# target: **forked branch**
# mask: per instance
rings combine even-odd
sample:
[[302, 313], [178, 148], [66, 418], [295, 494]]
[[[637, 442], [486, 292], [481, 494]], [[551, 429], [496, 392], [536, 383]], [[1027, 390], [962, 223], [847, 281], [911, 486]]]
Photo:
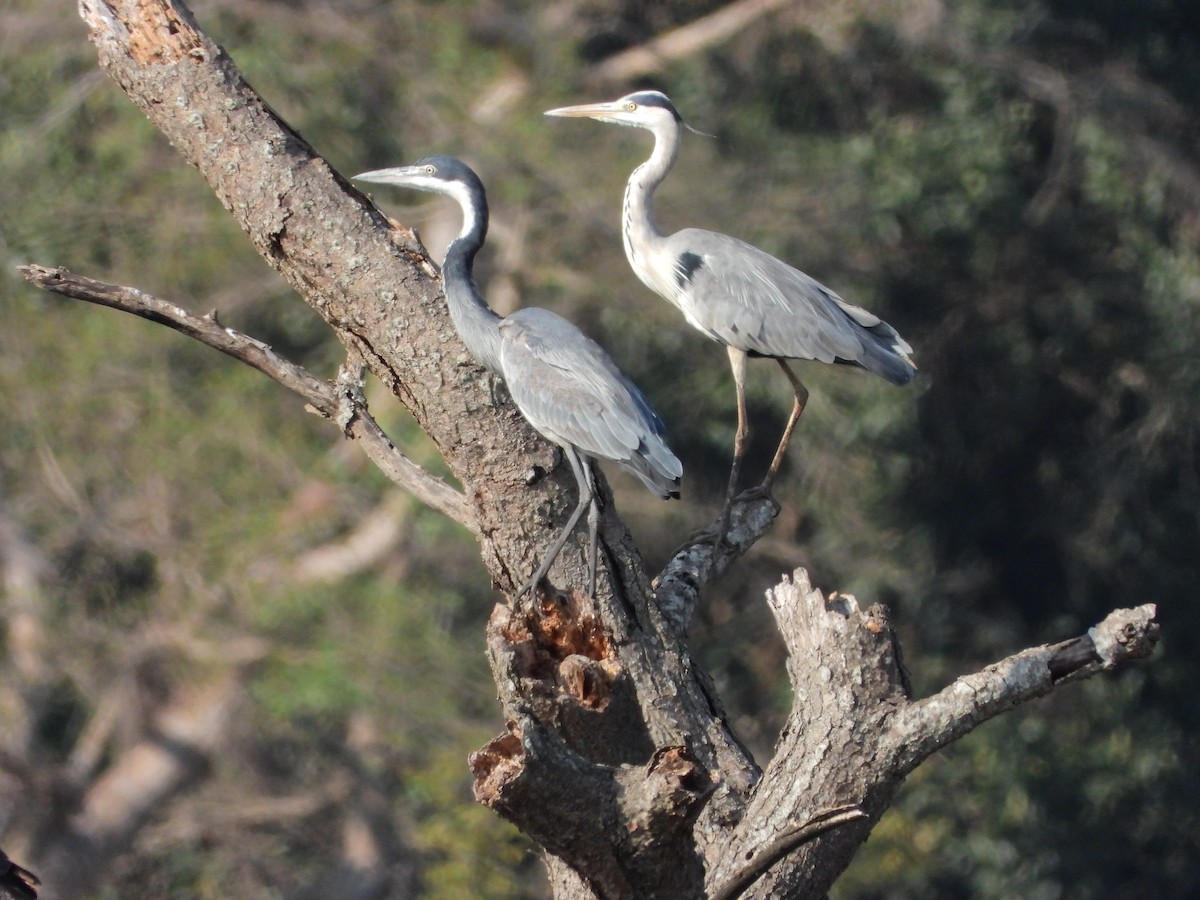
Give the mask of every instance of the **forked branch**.
[[315, 412], [341, 425], [346, 436], [356, 440], [390, 480], [425, 504], [469, 528], [473, 527], [474, 516], [463, 495], [413, 462], [395, 447], [354, 392], [344, 391], [282, 357], [264, 343], [220, 324], [215, 312], [203, 317], [192, 315], [180, 307], [134, 288], [101, 282], [71, 273], [67, 269], [28, 265], [17, 269], [33, 285], [58, 294], [126, 312], [164, 325], [197, 340], [260, 371], [303, 398]]
[[[932, 753], [967, 734], [984, 721], [1048, 693], [1064, 682], [1094, 675], [1149, 656], [1160, 634], [1153, 605], [1116, 611], [1083, 636], [1064, 642], [1025, 650], [960, 679], [930, 698], [912, 701], [887, 610], [880, 605], [862, 609], [852, 596], [816, 590], [801, 568], [768, 593], [770, 606], [788, 649], [788, 672], [795, 700], [772, 759], [755, 788], [742, 821], [729, 836], [721, 858], [711, 870], [707, 882], [725, 892], [743, 876], [752, 880], [746, 889], [752, 896], [822, 896], [870, 831], [870, 821], [849, 821], [777, 856], [773, 863], [761, 863], [764, 851], [787, 838], [780, 821], [806, 822], [819, 818], [822, 801], [853, 803], [873, 822], [888, 808], [904, 777]], [[752, 879], [746, 860], [750, 859], [761, 860]]]

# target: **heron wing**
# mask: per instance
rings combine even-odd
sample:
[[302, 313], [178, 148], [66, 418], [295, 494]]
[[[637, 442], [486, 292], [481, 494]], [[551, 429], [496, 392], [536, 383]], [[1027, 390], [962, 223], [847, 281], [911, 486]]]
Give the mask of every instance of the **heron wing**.
[[605, 351], [568, 321], [546, 309], [523, 309], [506, 318], [501, 325], [501, 360], [509, 392], [521, 412], [536, 430], [561, 446], [571, 446], [590, 456], [616, 461], [638, 476], [650, 489], [662, 496], [677, 495], [682, 465], [665, 441], [665, 427], [640, 390], [618, 368]]
[[664, 245], [674, 269], [675, 300], [691, 323], [717, 341], [763, 356], [855, 363], [900, 384], [909, 380], [916, 369], [908, 358], [911, 348], [892, 327], [865, 309], [849, 303], [818, 281], [748, 243], [723, 234], [697, 229], [685, 229], [667, 238]]

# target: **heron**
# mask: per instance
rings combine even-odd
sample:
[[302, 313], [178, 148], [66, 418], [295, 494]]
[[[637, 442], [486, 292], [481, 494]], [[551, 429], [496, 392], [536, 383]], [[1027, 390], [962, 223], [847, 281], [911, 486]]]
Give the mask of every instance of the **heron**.
[[659, 91], [637, 91], [614, 101], [547, 110], [546, 116], [589, 118], [602, 122], [645, 129], [655, 137], [652, 155], [631, 173], [624, 195], [622, 225], [624, 251], [635, 274], [645, 285], [678, 308], [691, 325], [726, 348], [735, 385], [738, 420], [733, 459], [719, 539], [723, 538], [749, 435], [744, 382], [747, 356], [775, 358], [792, 385], [795, 401], [760, 491], [769, 496], [795, 427], [807, 403], [808, 392], [786, 361], [794, 358], [859, 366], [900, 386], [911, 380], [918, 370], [909, 355], [913, 351], [895, 329], [870, 312], [848, 302], [815, 279], [754, 246], [726, 234], [690, 227], [665, 236], [658, 230], [653, 213], [654, 193], [674, 165], [686, 125], [670, 99]]
[[488, 208], [484, 186], [474, 170], [455, 157], [437, 155], [422, 158], [413, 165], [375, 170], [354, 176], [355, 180], [407, 187], [449, 196], [461, 206], [463, 227], [446, 251], [442, 271], [444, 291], [453, 323], [466, 347], [480, 364], [504, 381], [518, 410], [537, 432], [560, 448], [577, 482], [578, 502], [567, 522], [543, 556], [532, 578], [517, 592], [517, 598], [538, 587], [586, 510], [589, 516], [589, 592], [595, 595], [599, 508], [592, 459], [608, 459], [621, 465], [661, 499], [678, 498], [683, 465], [667, 444], [665, 426], [637, 386], [623, 374], [604, 349], [567, 320], [544, 308], [523, 308], [503, 318], [488, 307], [474, 283], [473, 260], [484, 243], [488, 226]]

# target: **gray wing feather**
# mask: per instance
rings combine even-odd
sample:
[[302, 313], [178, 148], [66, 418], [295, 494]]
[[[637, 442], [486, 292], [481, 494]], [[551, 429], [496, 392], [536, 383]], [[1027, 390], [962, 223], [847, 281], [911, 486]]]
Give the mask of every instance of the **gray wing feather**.
[[686, 271], [676, 262], [676, 301], [695, 326], [717, 341], [763, 356], [855, 363], [900, 384], [908, 381], [916, 371], [908, 355], [912, 350], [891, 327], [870, 312], [849, 303], [815, 279], [751, 245], [730, 236], [700, 229], [684, 229], [665, 239], [671, 260], [689, 259]]
[[653, 491], [661, 496], [677, 495], [683, 465], [666, 444], [664, 425], [640, 391], [619, 369], [603, 349], [566, 320], [546, 309], [523, 309], [506, 318], [501, 325], [501, 359], [504, 376], [514, 402], [533, 427], [555, 443], [574, 447], [589, 456], [617, 461], [637, 476]]

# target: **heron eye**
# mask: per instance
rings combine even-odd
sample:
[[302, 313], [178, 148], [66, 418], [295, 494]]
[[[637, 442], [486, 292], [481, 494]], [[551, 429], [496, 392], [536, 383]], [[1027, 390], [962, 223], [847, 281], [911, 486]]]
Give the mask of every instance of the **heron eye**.
[[637, 103], [632, 101], [631, 101], [626, 104], [627, 111], [633, 111], [637, 109]]
[[435, 174], [435, 167], [432, 165], [426, 165], [425, 170], [426, 174], [431, 176]]

